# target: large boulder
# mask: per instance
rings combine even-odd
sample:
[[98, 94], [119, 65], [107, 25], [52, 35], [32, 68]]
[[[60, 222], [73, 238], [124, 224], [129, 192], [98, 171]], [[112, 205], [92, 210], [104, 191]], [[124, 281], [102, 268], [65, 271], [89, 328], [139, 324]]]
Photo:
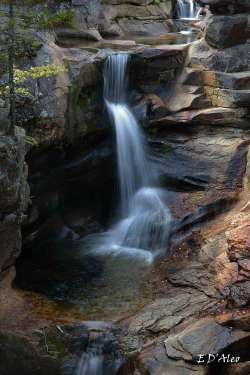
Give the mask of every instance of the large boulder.
[[4, 333], [0, 332], [0, 371], [1, 375], [58, 375], [62, 374], [60, 369], [60, 365], [58, 361], [47, 355], [40, 356], [33, 345], [25, 338], [21, 336], [11, 333]]
[[250, 4], [248, 0], [200, 0], [200, 3], [205, 4], [209, 4], [213, 13], [227, 14], [229, 15], [233, 13], [248, 11], [250, 10]]
[[216, 16], [210, 19], [208, 22], [206, 30], [206, 40], [208, 44], [215, 48], [226, 48], [231, 47], [235, 45], [241, 44], [246, 42], [249, 36], [247, 25], [248, 25], [248, 20], [247, 16], [243, 15], [235, 15], [233, 16]]
[[195, 68], [202, 70], [208, 70], [231, 73], [235, 72], [239, 72], [248, 71], [250, 67], [249, 55], [250, 51], [250, 44], [240, 44], [232, 46], [227, 48], [215, 49], [211, 48], [205, 40], [201, 39], [193, 44], [190, 49], [190, 62], [189, 60], [190, 67]]

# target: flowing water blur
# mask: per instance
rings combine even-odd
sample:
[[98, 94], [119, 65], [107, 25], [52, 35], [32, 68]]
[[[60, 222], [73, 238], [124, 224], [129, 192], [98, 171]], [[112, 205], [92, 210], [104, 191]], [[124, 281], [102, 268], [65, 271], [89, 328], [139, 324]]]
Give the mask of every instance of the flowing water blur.
[[122, 53], [109, 56], [106, 61], [104, 72], [104, 98], [109, 115], [115, 129], [118, 171], [120, 195], [120, 221], [103, 236], [100, 244], [95, 247], [95, 252], [101, 254], [124, 255], [132, 257], [140, 257], [149, 263], [161, 252], [166, 251], [171, 221], [171, 214], [165, 202], [165, 193], [159, 186], [157, 171], [154, 164], [150, 161], [150, 157], [143, 134], [132, 111], [127, 104], [128, 75], [127, 74], [129, 58], [127, 54]]
[[118, 347], [114, 341], [114, 337], [112, 333], [106, 332], [99, 335], [92, 341], [91, 340], [86, 350], [82, 355], [77, 365], [74, 375], [116, 375], [119, 369], [123, 362], [123, 360]]
[[200, 11], [200, 7], [195, 0], [176, 0], [177, 2], [177, 13], [179, 18], [182, 19], [199, 19]]

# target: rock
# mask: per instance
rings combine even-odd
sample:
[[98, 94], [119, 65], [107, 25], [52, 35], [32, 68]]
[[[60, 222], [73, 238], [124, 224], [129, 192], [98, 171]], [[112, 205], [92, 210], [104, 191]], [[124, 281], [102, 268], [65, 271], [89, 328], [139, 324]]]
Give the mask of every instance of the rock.
[[249, 336], [249, 334], [243, 331], [233, 330], [227, 327], [222, 326], [215, 322], [215, 320], [211, 318], [203, 318], [185, 329], [181, 332], [168, 337], [165, 341], [165, 345], [167, 354], [170, 358], [183, 359], [188, 361], [192, 360], [195, 361], [202, 352], [205, 355], [223, 352], [229, 346]]
[[170, 28], [168, 23], [163, 21], [154, 21], [150, 20], [150, 21], [146, 20], [126, 19], [127, 18], [119, 20], [118, 25], [125, 35], [127, 34], [126, 31], [129, 31], [128, 35], [131, 36], [153, 36], [166, 33], [166, 32], [170, 31]]
[[226, 326], [231, 327], [245, 331], [249, 331], [250, 329], [250, 315], [249, 310], [245, 310], [241, 311], [234, 311], [223, 314], [216, 317], [216, 321], [221, 325], [225, 325]]
[[228, 291], [228, 288], [238, 280], [239, 274], [238, 264], [234, 262], [230, 262], [228, 258], [226, 253], [225, 252], [220, 255], [217, 258], [215, 262], [216, 278], [216, 283], [217, 287], [221, 292], [222, 294], [227, 295]]
[[117, 35], [153, 35], [165, 32], [169, 30], [168, 24], [165, 21], [168, 17], [171, 11], [170, 2], [159, 2], [158, 4], [154, 4], [147, 2], [124, 2], [120, 1], [118, 2], [110, 2], [104, 5], [103, 6], [99, 17], [100, 28], [103, 35], [108, 35], [114, 33]]
[[0, 332], [0, 371], [1, 375], [53, 375], [57, 375], [62, 374], [59, 362], [51, 357], [47, 355], [40, 356], [34, 347], [34, 346], [30, 344], [28, 340], [20, 336], [10, 333], [4, 333]]
[[189, 67], [202, 70], [208, 70], [231, 73], [236, 72], [249, 71], [250, 64], [249, 61], [250, 44], [241, 44], [230, 47], [223, 49], [214, 49], [210, 48], [208, 44], [202, 38], [200, 41], [194, 42], [190, 48], [190, 60]]
[[249, 90], [250, 88], [250, 76], [249, 72], [224, 73], [222, 72], [214, 72], [204, 71], [202, 75], [204, 82], [205, 85], [216, 87], [233, 90]]
[[[171, 77], [170, 83], [175, 80], [177, 70], [180, 70], [183, 65], [187, 55], [188, 49], [187, 45], [161, 45], [154, 48], [146, 48], [136, 54], [132, 55], [130, 66], [130, 76], [131, 82], [136, 81], [138, 89], [139, 86], [140, 91], [146, 94], [153, 94], [159, 95], [159, 88], [165, 80], [164, 77]], [[158, 86], [158, 92], [154, 92], [155, 89], [157, 91]]]
[[185, 75], [184, 84], [194, 84], [198, 86], [210, 86], [218, 88], [234, 90], [250, 90], [250, 74], [248, 71], [244, 72], [229, 73], [223, 72], [186, 68], [185, 71]]
[[[73, 142], [76, 137], [83, 137], [91, 133], [97, 132], [105, 128], [105, 123], [100, 119], [103, 119], [102, 94], [102, 64], [106, 57], [106, 53], [99, 53], [99, 50], [92, 50], [77, 48], [62, 48], [55, 44], [54, 40], [48, 38], [43, 41], [43, 46], [39, 51], [33, 62], [34, 65], [45, 65], [49, 63], [53, 63], [57, 65], [65, 64], [67, 67], [64, 72], [55, 77], [45, 78], [39, 80], [39, 89], [36, 81], [29, 82], [30, 90], [33, 94], [32, 99], [26, 100], [25, 105], [21, 103], [18, 106], [19, 123], [25, 126], [31, 136], [32, 136], [42, 145], [48, 145], [68, 141]], [[73, 33], [76, 31], [69, 31], [65, 30], [61, 33]]]
[[147, 306], [130, 320], [128, 328], [129, 335], [132, 337], [144, 334], [144, 340], [147, 335], [149, 336], [153, 334], [162, 334], [170, 331], [185, 319], [193, 315], [199, 311], [211, 305], [211, 302], [207, 296], [197, 290], [193, 290], [190, 294], [190, 289], [187, 288], [187, 291], [180, 289], [178, 294], [170, 298], [162, 298]]
[[[86, 149], [86, 145], [80, 143], [78, 147], [57, 150], [53, 148], [47, 149], [45, 155], [42, 149], [32, 151], [28, 160], [31, 169], [29, 182], [31, 187], [31, 193], [33, 197], [33, 209], [30, 213], [31, 217], [25, 228], [26, 236], [24, 241], [26, 249], [34, 245], [34, 241], [42, 244], [49, 239], [78, 239], [83, 236], [95, 232], [99, 232], [102, 227], [101, 222], [108, 217], [111, 207], [111, 202], [113, 178], [112, 146], [109, 142], [98, 142], [88, 139], [94, 150], [89, 152]], [[102, 214], [105, 210], [105, 216]]]
[[[230, 195], [225, 194], [224, 188], [234, 191], [241, 188], [242, 184], [242, 179], [246, 169], [248, 145], [241, 141], [246, 138], [246, 130], [242, 130], [239, 138], [234, 136], [235, 128], [199, 126], [198, 120], [194, 126], [185, 127], [180, 124], [169, 126], [163, 122], [159, 130], [168, 134], [167, 139], [164, 134], [159, 134], [151, 135], [151, 146], [157, 161], [162, 184], [175, 191], [182, 191], [212, 190], [216, 187], [216, 193], [209, 195], [206, 192], [206, 199], [197, 210], [192, 209], [192, 215], [185, 219], [186, 225], [190, 221], [191, 223], [200, 222], [207, 219], [210, 214], [221, 211], [223, 208], [228, 207], [235, 202], [235, 198], [234, 193]], [[205, 124], [209, 124], [208, 120]], [[218, 193], [220, 190], [222, 194]]]
[[91, 28], [93, 29], [81, 30], [68, 29], [58, 28], [60, 29], [56, 29], [56, 33], [57, 37], [62, 38], [77, 38], [84, 39], [92, 41], [101, 41], [102, 39], [101, 35], [100, 34], [97, 29]]
[[170, 329], [171, 329], [179, 324], [184, 319], [182, 316], [172, 317], [171, 316], [162, 319], [151, 326], [148, 330], [151, 331], [156, 334], [158, 333], [162, 333], [170, 331]]
[[236, 261], [240, 260], [244, 261], [247, 257], [246, 261], [250, 256], [250, 244], [249, 237], [250, 223], [247, 218], [241, 217], [238, 218], [238, 223], [236, 222], [234, 223], [233, 228], [228, 229], [226, 233], [228, 244], [228, 251], [229, 259], [232, 261]]
[[250, 5], [248, 1], [249, 0], [200, 0], [201, 3], [210, 5], [212, 12], [226, 14], [245, 12], [250, 10]]
[[209, 20], [206, 26], [206, 33], [205, 38], [209, 45], [215, 48], [226, 48], [231, 47], [235, 45], [242, 44], [246, 42], [250, 35], [247, 28], [248, 22], [247, 16], [243, 15], [235, 15], [233, 16], [215, 16], [210, 19]]
[[178, 273], [176, 269], [170, 270], [167, 276], [168, 281], [173, 285], [177, 285], [181, 287], [192, 287], [202, 292], [211, 297], [219, 298], [214, 285], [213, 280], [214, 275], [208, 271], [206, 265], [196, 262], [191, 262], [188, 266], [183, 269], [178, 269]]
[[250, 272], [248, 236], [249, 212], [246, 205], [241, 211], [241, 212], [234, 216], [229, 224], [225, 233], [226, 244], [227, 246], [224, 252], [216, 259], [217, 284], [218, 288], [227, 300], [229, 306], [243, 307], [249, 304], [250, 298], [249, 290], [250, 284]]
[[250, 281], [246, 281], [244, 282], [238, 282], [232, 285], [230, 289], [229, 303], [230, 301], [234, 306], [239, 307], [243, 307], [249, 304], [250, 300]]
[[0, 183], [0, 239], [4, 245], [1, 247], [0, 256], [0, 282], [8, 269], [12, 267], [21, 250], [21, 237], [20, 218], [26, 209], [29, 202], [29, 189], [26, 181], [27, 175], [27, 168], [25, 162], [25, 156], [26, 152], [25, 145], [25, 132], [16, 128], [16, 137], [6, 136], [0, 136], [0, 168], [1, 172]]
[[[202, 124], [209, 124], [214, 123], [212, 125], [241, 123], [240, 118], [244, 118], [246, 111], [242, 109], [237, 108], [236, 110], [230, 108], [218, 107], [213, 108], [192, 110], [188, 111], [183, 111], [161, 118], [154, 120], [152, 120], [152, 124], [162, 126], [166, 125], [181, 124], [195, 123]], [[242, 124], [244, 124], [243, 120]]]
[[250, 372], [250, 361], [249, 361], [241, 363], [235, 364], [233, 364], [228, 366], [228, 375], [248, 375]]
[[135, 363], [135, 367], [139, 372], [140, 375], [161, 375], [165, 374], [174, 375], [206, 375], [206, 369], [201, 366], [196, 366], [190, 363], [183, 361], [176, 361], [168, 358], [164, 350], [164, 346], [161, 344], [155, 344], [143, 350], [139, 355]]
[[108, 39], [110, 40], [105, 40], [102, 42], [102, 46], [105, 48], [106, 47], [112, 48], [113, 47], [117, 47], [121, 48], [126, 47], [132, 47], [136, 46], [136, 42], [132, 40], [112, 40]]
[[68, 212], [64, 214], [64, 221], [69, 228], [70, 228], [76, 233], [81, 236], [88, 235], [86, 234], [96, 233], [100, 231], [101, 229], [100, 223], [96, 219], [95, 215], [91, 209], [85, 208], [78, 208], [73, 211]]
[[213, 107], [214, 106], [226, 108], [232, 108], [247, 107], [249, 106], [250, 98], [250, 90], [233, 90], [223, 89], [217, 88], [205, 87], [205, 91], [207, 96], [211, 101]]
[[193, 86], [181, 85], [177, 85], [174, 89], [172, 94], [171, 94], [170, 98], [168, 98], [166, 105], [169, 111], [172, 112], [177, 112], [181, 111], [185, 109], [190, 109], [203, 108], [210, 105], [210, 103], [207, 99], [207, 98], [198, 86], [197, 87]]

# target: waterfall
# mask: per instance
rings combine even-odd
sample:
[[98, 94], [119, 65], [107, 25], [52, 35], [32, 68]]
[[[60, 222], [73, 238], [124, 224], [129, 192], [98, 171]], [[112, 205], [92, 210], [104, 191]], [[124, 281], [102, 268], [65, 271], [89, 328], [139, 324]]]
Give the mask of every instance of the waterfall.
[[113, 337], [111, 333], [106, 333], [103, 335], [99, 336], [90, 343], [86, 350], [82, 355], [78, 362], [75, 370], [73, 375], [116, 375], [118, 370], [123, 362], [121, 355], [117, 352], [113, 342]]
[[94, 351], [87, 353], [83, 353], [83, 354], [78, 364], [77, 369], [75, 375], [103, 375], [103, 356], [99, 354]]
[[141, 256], [150, 262], [153, 258], [152, 251], [156, 254], [160, 251], [166, 249], [169, 232], [171, 217], [169, 210], [164, 201], [164, 191], [158, 187], [159, 185], [157, 175], [154, 166], [150, 160], [150, 157], [143, 134], [136, 119], [127, 103], [127, 94], [128, 82], [127, 75], [129, 56], [125, 53], [111, 55], [107, 58], [104, 71], [104, 97], [105, 103], [116, 133], [116, 142], [118, 173], [120, 194], [120, 214], [121, 220], [105, 234], [102, 244], [98, 249], [99, 251], [112, 253], [117, 255], [121, 253], [133, 256]]
[[123, 218], [128, 214], [132, 200], [137, 190], [149, 184], [150, 179], [148, 166], [146, 161], [145, 150], [145, 143], [135, 118], [126, 104], [127, 84], [127, 76], [126, 72], [128, 63], [128, 54], [115, 54], [107, 58], [104, 71], [104, 97], [107, 108], [116, 131], [118, 172], [121, 202], [121, 211]]
[[200, 7], [195, 0], [176, 0], [177, 2], [177, 13], [179, 18], [182, 19], [199, 19], [200, 11]]
[[107, 106], [113, 120], [116, 130], [118, 167], [119, 181], [121, 200], [121, 208], [122, 216], [125, 217], [129, 212], [132, 200], [137, 190], [149, 184], [150, 178], [149, 169], [145, 157], [142, 139], [143, 139], [139, 128], [133, 115], [129, 109], [125, 104], [116, 104], [107, 102]]

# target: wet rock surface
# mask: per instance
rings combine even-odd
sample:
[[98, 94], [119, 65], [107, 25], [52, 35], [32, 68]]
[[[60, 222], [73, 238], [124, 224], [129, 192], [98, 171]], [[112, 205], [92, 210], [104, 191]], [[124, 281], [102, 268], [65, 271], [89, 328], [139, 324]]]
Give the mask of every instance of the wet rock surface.
[[10, 333], [1, 333], [0, 336], [1, 347], [0, 354], [0, 370], [2, 375], [8, 375], [6, 374], [17, 375], [25, 375], [23, 374], [32, 375], [53, 375], [61, 374], [59, 362], [52, 358], [48, 355], [40, 356], [35, 348], [26, 338], [18, 336], [14, 334]]

